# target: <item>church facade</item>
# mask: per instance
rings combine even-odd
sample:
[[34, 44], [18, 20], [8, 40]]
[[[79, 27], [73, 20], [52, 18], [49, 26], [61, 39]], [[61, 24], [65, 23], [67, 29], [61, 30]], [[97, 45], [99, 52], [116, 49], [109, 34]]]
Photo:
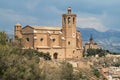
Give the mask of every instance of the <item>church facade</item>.
[[22, 27], [20, 24], [16, 24], [14, 27], [14, 36], [19, 38], [22, 39], [23, 47], [23, 49], [32, 48], [42, 52], [43, 52], [47, 53], [46, 52], [50, 53], [50, 54], [53, 60], [54, 59], [78, 59], [82, 58], [82, 51], [83, 53], [82, 44], [82, 39], [80, 31], [77, 31], [76, 28], [76, 14], [72, 14], [72, 11], [70, 7], [67, 9], [67, 13], [62, 15], [62, 27], [54, 27], [38, 26], [32, 26], [26, 25], [28, 26]]

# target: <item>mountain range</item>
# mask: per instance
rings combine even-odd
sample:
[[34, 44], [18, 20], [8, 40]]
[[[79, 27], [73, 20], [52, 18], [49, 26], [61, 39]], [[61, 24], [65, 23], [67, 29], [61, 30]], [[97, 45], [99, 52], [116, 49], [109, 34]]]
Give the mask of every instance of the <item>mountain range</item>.
[[108, 50], [112, 52], [115, 52], [120, 53], [120, 31], [114, 30], [110, 30], [103, 32], [98, 31], [92, 28], [83, 28], [77, 27], [77, 31], [78, 30], [81, 32], [83, 41], [83, 46], [84, 44], [84, 43], [88, 42], [90, 37], [90, 35], [92, 35], [95, 42], [99, 44], [97, 45], [100, 45], [103, 49]]

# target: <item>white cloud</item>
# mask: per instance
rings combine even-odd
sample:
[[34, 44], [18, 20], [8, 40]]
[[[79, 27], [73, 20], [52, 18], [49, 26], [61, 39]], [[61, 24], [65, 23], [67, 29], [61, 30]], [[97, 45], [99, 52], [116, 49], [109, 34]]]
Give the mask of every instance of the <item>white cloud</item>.
[[12, 22], [16, 22], [14, 23], [19, 22], [21, 22], [25, 24], [34, 24], [39, 23], [39, 22], [38, 18], [31, 16], [21, 14], [18, 12], [8, 9], [0, 9], [1, 15], [0, 16], [2, 19], [3, 17], [5, 21]]
[[[77, 26], [83, 27], [86, 28], [93, 28], [100, 31], [104, 31], [108, 29], [106, 28], [119, 29], [120, 29], [119, 26], [120, 25], [119, 21], [120, 14], [119, 16], [120, 10], [120, 9], [118, 9], [120, 5], [120, 0], [107, 0], [103, 1], [91, 0], [75, 0], [77, 1], [71, 0], [70, 1], [64, 0], [65, 1], [60, 0], [56, 1], [58, 0], [22, 0], [18, 2], [18, 0], [15, 0], [12, 2], [7, 3], [7, 0], [1, 0], [0, 2], [1, 6], [0, 11], [0, 23], [4, 28], [4, 26], [6, 26], [10, 24], [14, 25], [13, 23], [19, 22], [20, 23], [27, 25], [27, 24], [32, 25], [51, 25], [49, 26], [53, 25], [60, 26], [61, 24], [61, 14], [66, 13], [66, 9], [69, 5], [70, 6], [73, 8], [73, 13], [77, 14]], [[6, 25], [3, 25], [1, 24], [5, 24]], [[93, 15], [88, 15], [91, 14]], [[4, 9], [1, 9], [2, 8]], [[77, 12], [74, 12], [75, 11]]]
[[106, 31], [107, 29], [107, 28], [102, 22], [100, 19], [100, 18], [94, 16], [88, 15], [82, 15], [81, 13], [81, 15], [77, 17], [77, 26], [81, 27], [82, 28], [93, 28], [99, 31]]
[[25, 5], [27, 8], [27, 9], [32, 10], [37, 7], [41, 0], [28, 0]]

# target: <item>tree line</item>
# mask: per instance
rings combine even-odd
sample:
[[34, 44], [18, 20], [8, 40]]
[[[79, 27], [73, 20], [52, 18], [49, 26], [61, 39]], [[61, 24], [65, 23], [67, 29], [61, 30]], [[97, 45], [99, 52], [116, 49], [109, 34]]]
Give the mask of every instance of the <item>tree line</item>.
[[87, 48], [87, 53], [85, 54], [84, 52], [84, 56], [88, 56], [86, 57], [90, 56], [94, 56], [98, 55], [100, 57], [107, 55], [109, 52], [108, 50], [101, 49], [97, 49], [89, 48], [88, 50]]

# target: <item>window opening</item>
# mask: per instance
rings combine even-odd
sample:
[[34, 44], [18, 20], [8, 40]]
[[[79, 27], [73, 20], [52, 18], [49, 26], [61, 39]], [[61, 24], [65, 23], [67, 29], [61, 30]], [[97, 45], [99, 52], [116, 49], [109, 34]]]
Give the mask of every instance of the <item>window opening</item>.
[[26, 39], [29, 43], [29, 38], [27, 38]]
[[43, 38], [40, 38], [41, 43], [43, 40]]
[[68, 45], [70, 45], [70, 41], [69, 40]]
[[64, 18], [64, 22], [66, 25], [66, 18]]
[[70, 22], [70, 17], [68, 17], [68, 25]]
[[57, 59], [58, 55], [59, 54], [55, 52], [53, 55], [54, 59]]
[[75, 18], [73, 18], [73, 25], [75, 22]]
[[55, 38], [53, 38], [53, 42], [55, 42]]

